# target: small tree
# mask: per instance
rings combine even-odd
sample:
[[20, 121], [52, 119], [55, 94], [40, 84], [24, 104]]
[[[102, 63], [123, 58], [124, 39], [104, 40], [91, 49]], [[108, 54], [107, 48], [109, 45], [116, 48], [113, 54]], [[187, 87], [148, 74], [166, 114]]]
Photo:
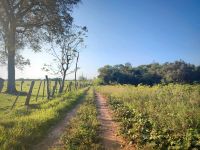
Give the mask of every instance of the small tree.
[[66, 77], [67, 75], [77, 71], [77, 67], [74, 71], [68, 72], [72, 65], [75, 59], [79, 53], [79, 49], [83, 46], [84, 40], [85, 36], [86, 38], [87, 27], [71, 26], [68, 30], [67, 34], [63, 34], [62, 36], [56, 37], [52, 37], [52, 45], [50, 50], [49, 51], [49, 52], [54, 58], [52, 63], [50, 64], [45, 64], [43, 68], [42, 69], [46, 71], [49, 71], [55, 75], [60, 75], [62, 79], [61, 85], [59, 91], [59, 93], [62, 93], [64, 88], [65, 82]]

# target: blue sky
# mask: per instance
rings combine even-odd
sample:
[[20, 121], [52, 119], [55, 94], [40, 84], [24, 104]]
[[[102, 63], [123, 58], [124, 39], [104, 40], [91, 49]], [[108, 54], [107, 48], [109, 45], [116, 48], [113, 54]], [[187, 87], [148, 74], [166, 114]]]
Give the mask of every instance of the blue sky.
[[200, 64], [200, 0], [122, 0], [85, 0], [74, 12], [75, 22], [81, 25], [87, 25], [89, 30], [89, 35], [87, 42], [88, 47], [82, 53], [81, 60], [85, 70], [95, 74], [97, 69], [98, 68], [106, 64], [116, 64], [128, 62], [132, 63], [133, 66], [155, 62], [163, 63], [167, 61], [172, 61], [182, 59], [188, 62], [198, 65]]
[[[76, 7], [73, 14], [76, 25], [86, 25], [89, 31], [87, 40], [86, 41], [87, 48], [82, 50], [81, 49], [80, 64], [81, 69], [78, 74], [83, 74], [91, 78], [97, 75], [97, 69], [107, 64], [111, 64], [111, 65], [129, 62], [134, 66], [156, 62], [163, 63], [167, 61], [172, 61], [181, 59], [193, 64], [200, 65], [200, 0], [82, 0], [82, 4]], [[48, 61], [48, 57], [44, 54], [32, 54], [24, 52], [32, 61], [31, 68], [26, 68], [23, 72], [17, 71], [17, 77], [25, 76], [30, 78], [34, 76], [36, 78], [44, 75], [40, 69], [45, 57]], [[34, 70], [35, 73], [30, 74], [30, 70]]]

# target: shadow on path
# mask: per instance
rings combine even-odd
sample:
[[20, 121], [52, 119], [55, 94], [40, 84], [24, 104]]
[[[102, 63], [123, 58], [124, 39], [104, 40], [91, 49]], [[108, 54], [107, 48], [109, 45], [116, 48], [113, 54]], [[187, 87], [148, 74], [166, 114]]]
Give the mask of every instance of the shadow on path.
[[78, 99], [77, 105], [76, 103], [75, 106], [70, 110], [69, 111], [64, 118], [64, 119], [57, 123], [51, 130], [48, 134], [46, 138], [43, 139], [40, 143], [33, 147], [33, 150], [46, 150], [51, 149], [55, 147], [62, 147], [62, 145], [60, 145], [60, 138], [64, 132], [66, 127], [71, 119], [75, 116], [77, 111], [79, 107], [82, 103], [84, 99], [86, 94], [88, 93], [86, 91], [83, 97], [82, 95], [79, 101]]

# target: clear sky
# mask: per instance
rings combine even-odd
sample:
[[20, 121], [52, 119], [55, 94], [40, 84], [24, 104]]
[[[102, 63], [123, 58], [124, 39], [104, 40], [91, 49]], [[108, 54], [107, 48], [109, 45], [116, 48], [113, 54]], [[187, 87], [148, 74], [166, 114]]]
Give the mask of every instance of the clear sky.
[[[181, 59], [187, 62], [200, 65], [200, 0], [82, 0], [82, 4], [79, 4], [74, 10], [73, 16], [77, 25], [86, 25], [89, 31], [87, 40], [86, 41], [87, 48], [82, 50], [80, 56], [80, 64], [81, 70], [79, 70], [79, 74], [83, 74], [90, 78], [91, 78], [97, 75], [97, 69], [107, 64], [111, 64], [111, 65], [129, 62], [134, 66], [156, 62], [163, 63], [167, 61], [172, 61]], [[35, 55], [35, 54], [25, 51], [24, 54], [31, 59], [31, 68], [26, 68], [23, 72], [17, 71], [17, 78], [22, 77], [36, 78], [43, 77], [45, 73], [41, 72], [42, 63], [51, 59], [45, 54], [40, 53]], [[6, 76], [5, 68], [4, 71], [0, 73], [0, 76]]]

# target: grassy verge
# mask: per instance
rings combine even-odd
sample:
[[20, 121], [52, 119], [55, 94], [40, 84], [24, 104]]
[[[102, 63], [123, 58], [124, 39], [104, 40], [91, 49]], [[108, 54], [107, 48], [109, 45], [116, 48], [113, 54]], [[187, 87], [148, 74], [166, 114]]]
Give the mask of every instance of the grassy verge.
[[98, 90], [102, 93], [108, 98], [110, 106], [114, 110], [116, 117], [121, 124], [121, 134], [128, 140], [133, 143], [137, 144], [138, 148], [145, 149], [200, 149], [200, 98], [200, 85], [185, 85], [171, 84], [165, 86], [161, 85], [157, 85], [152, 87], [146, 86], [109, 86], [99, 87]]
[[91, 88], [86, 97], [85, 100], [78, 110], [76, 116], [70, 121], [69, 125], [66, 129], [64, 136], [63, 135], [62, 140], [64, 144], [64, 147], [65, 149], [76, 150], [78, 149], [83, 150], [93, 149], [92, 150], [100, 149], [99, 138], [98, 136], [99, 122], [97, 119], [97, 111], [95, 103], [94, 93], [93, 92]]
[[15, 149], [30, 149], [33, 145], [41, 140], [51, 127], [64, 117], [64, 114], [72, 108], [84, 94], [85, 90], [81, 90], [77, 92], [71, 92], [49, 101], [44, 102], [44, 101], [31, 106], [32, 107], [34, 107], [28, 111], [23, 107], [16, 108], [16, 109], [6, 114], [0, 121], [0, 149], [10, 150]]
[[[0, 93], [0, 118], [4, 118], [5, 116], [6, 115], [10, 113], [10, 110], [17, 96], [18, 95], [14, 95], [8, 94], [4, 91], [6, 91], [6, 83], [5, 81], [4, 87], [2, 93]], [[44, 87], [44, 82], [42, 82], [41, 87], [39, 93], [38, 92], [38, 91], [39, 87], [40, 81], [35, 81], [35, 82], [32, 93], [30, 101], [30, 104], [37, 105], [42, 103], [46, 103], [47, 99], [47, 96], [46, 83]], [[25, 101], [27, 96], [26, 97], [26, 93], [28, 93], [30, 87], [31, 81], [26, 81], [24, 82], [22, 92], [21, 90], [20, 83], [21, 83], [20, 81], [16, 81], [16, 87], [17, 91], [20, 91], [25, 94], [20, 95], [16, 104], [14, 108], [12, 109], [16, 109], [23, 108], [24, 106]], [[50, 88], [52, 92], [52, 90], [54, 85], [54, 81], [51, 81]], [[57, 90], [55, 94], [55, 98], [56, 97], [61, 95], [58, 93], [58, 87], [57, 85]], [[36, 98], [37, 94], [38, 93], [38, 100], [36, 102]], [[45, 86], [44, 93], [44, 99], [43, 96], [43, 89]], [[66, 85], [64, 89], [65, 89], [68, 83], [67, 80], [65, 85]]]

